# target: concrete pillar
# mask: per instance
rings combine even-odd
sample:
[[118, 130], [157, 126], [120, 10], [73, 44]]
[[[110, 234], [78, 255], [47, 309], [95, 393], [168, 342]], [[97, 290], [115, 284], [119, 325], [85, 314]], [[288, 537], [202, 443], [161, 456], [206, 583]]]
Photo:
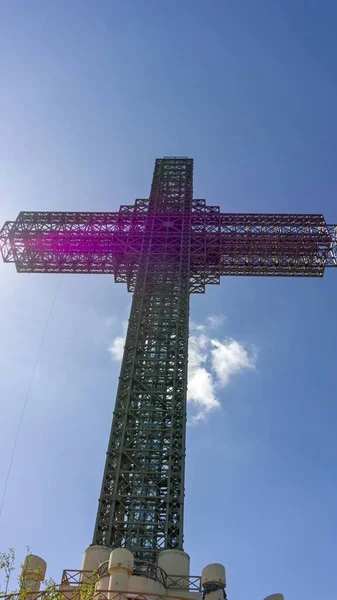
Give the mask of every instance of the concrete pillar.
[[92, 572], [97, 570], [102, 563], [108, 560], [112, 549], [102, 545], [91, 545], [85, 550], [82, 561], [81, 570], [85, 573], [81, 573], [80, 580], [82, 582], [86, 580], [90, 576]]
[[205, 595], [205, 600], [224, 600], [224, 590], [226, 586], [226, 577], [225, 568], [222, 564], [214, 563], [205, 567], [202, 572], [202, 585]]
[[129, 588], [129, 582], [133, 571], [134, 559], [133, 553], [124, 548], [117, 548], [110, 553], [108, 571], [110, 575], [109, 584], [109, 588], [112, 592], [112, 597], [117, 591], [126, 592]]
[[35, 555], [30, 554], [25, 558], [23, 566], [22, 577], [22, 589], [33, 594], [29, 598], [35, 599], [40, 589], [41, 583], [45, 578], [46, 571], [47, 565], [45, 561], [40, 557]]
[[180, 550], [166, 549], [158, 553], [157, 566], [164, 570], [168, 576], [167, 585], [167, 589], [183, 589], [187, 590], [189, 587], [190, 563], [190, 558], [188, 554]]

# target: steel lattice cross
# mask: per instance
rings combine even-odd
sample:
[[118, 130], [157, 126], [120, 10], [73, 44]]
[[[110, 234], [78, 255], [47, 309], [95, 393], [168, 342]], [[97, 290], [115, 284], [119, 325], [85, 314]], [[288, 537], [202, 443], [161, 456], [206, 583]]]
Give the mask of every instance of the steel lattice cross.
[[337, 228], [327, 224], [321, 214], [284, 215], [280, 214], [222, 214], [217, 206], [207, 206], [204, 200], [193, 199], [193, 159], [175, 157], [156, 160], [150, 198], [137, 200], [133, 206], [121, 206], [119, 212], [107, 213], [39, 212], [21, 212], [15, 222], [7, 222], [0, 233], [1, 252], [5, 262], [14, 262], [18, 272], [41, 273], [100, 273], [113, 274], [116, 282], [123, 282], [134, 293], [102, 485], [93, 543], [132, 549], [136, 556], [154, 564], [158, 552], [165, 548], [183, 549], [183, 522], [189, 297], [191, 293], [204, 293], [206, 284], [218, 284], [222, 275], [322, 277], [326, 267], [337, 267]]

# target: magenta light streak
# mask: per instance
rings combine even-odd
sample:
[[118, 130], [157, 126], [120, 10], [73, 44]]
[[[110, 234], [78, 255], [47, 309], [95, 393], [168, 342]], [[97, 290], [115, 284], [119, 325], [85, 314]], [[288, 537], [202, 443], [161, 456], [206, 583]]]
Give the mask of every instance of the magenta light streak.
[[149, 254], [151, 262], [165, 264], [179, 264], [183, 229], [190, 238], [189, 250], [191, 273], [201, 277], [211, 277], [229, 273], [269, 274], [308, 270], [311, 264], [314, 275], [318, 271], [323, 272], [325, 265], [335, 266], [334, 238], [322, 215], [284, 215], [232, 214], [220, 213], [218, 207], [208, 207], [196, 199], [194, 210], [182, 212], [138, 212], [134, 207], [123, 207], [123, 213], [43, 213], [21, 212], [15, 222], [6, 222], [0, 233], [0, 247], [4, 262], [15, 262], [18, 270], [35, 272], [96, 272], [122, 274], [126, 278], [137, 270], [142, 249]]
[[138, 235], [133, 241], [129, 236], [128, 242], [125, 235], [116, 236], [111, 233], [99, 234], [101, 233], [77, 233], [73, 232], [65, 233], [60, 233], [40, 234], [35, 237], [31, 237], [24, 239], [23, 244], [26, 251], [43, 253], [64, 254], [97, 254], [101, 255], [112, 254], [116, 255], [125, 253], [131, 242], [135, 252], [140, 251], [141, 247], [141, 242]]

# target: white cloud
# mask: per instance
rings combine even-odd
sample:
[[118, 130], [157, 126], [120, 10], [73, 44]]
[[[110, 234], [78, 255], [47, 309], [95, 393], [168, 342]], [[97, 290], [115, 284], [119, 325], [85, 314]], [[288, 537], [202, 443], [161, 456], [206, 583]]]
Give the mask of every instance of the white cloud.
[[212, 368], [218, 380], [221, 387], [225, 387], [229, 382], [230, 378], [235, 375], [246, 369], [253, 369], [256, 364], [256, 352], [254, 349], [250, 354], [245, 347], [236, 340], [228, 338], [221, 342], [221, 341], [215, 339], [210, 341], [213, 348], [211, 351], [211, 360]]
[[108, 349], [112, 356], [114, 360], [119, 361], [121, 361], [123, 357], [125, 341], [127, 328], [127, 322], [123, 322], [122, 324], [123, 328], [123, 334], [115, 337], [112, 341]]
[[[206, 420], [209, 413], [222, 407], [217, 393], [228, 386], [233, 376], [255, 368], [257, 358], [255, 349], [248, 350], [243, 344], [232, 338], [228, 338], [221, 340], [208, 335], [209, 330], [219, 328], [224, 322], [226, 318], [222, 315], [211, 315], [205, 319], [205, 324], [191, 323], [191, 334], [189, 339], [188, 358], [188, 384], [187, 401], [197, 411], [191, 418], [191, 423], [195, 424]], [[123, 356], [127, 323], [123, 322], [124, 335], [118, 335], [113, 339], [109, 349], [114, 360], [121, 360]]]
[[256, 364], [256, 353], [255, 349], [249, 351], [245, 346], [236, 340], [229, 338], [222, 340], [206, 335], [207, 330], [218, 328], [224, 323], [225, 319], [224, 315], [212, 315], [205, 318], [205, 324], [201, 325], [193, 323], [192, 328], [192, 334], [189, 339], [188, 389], [187, 400], [197, 411], [190, 421], [194, 424], [206, 420], [208, 413], [221, 408], [221, 404], [217, 393], [228, 385], [232, 377], [248, 369], [253, 369]]
[[198, 324], [192, 321], [191, 323], [190, 321], [189, 330], [192, 331], [204, 331], [205, 329], [205, 325]]
[[199, 367], [207, 358], [207, 347], [209, 342], [209, 338], [203, 333], [198, 335], [191, 335], [189, 338], [189, 347], [188, 351], [189, 367], [190, 369], [194, 369]]
[[191, 419], [194, 423], [205, 418], [205, 413], [220, 407], [220, 403], [216, 397], [213, 375], [203, 366], [207, 360], [209, 352], [209, 339], [204, 333], [191, 335], [189, 339], [188, 360], [188, 386], [187, 399], [189, 403], [194, 404], [198, 411], [197, 415]]
[[112, 342], [109, 348], [109, 350], [115, 360], [122, 360], [123, 356], [125, 340], [125, 336], [117, 336]]
[[220, 315], [211, 315], [206, 318], [206, 322], [208, 326], [212, 329], [216, 329], [218, 328], [225, 322], [226, 318], [223, 314], [218, 314]]

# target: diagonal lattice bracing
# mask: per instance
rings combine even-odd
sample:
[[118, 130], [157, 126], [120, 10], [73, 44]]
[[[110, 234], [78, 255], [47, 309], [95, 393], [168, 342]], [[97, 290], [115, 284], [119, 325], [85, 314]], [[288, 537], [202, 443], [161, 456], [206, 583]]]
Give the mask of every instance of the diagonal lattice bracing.
[[150, 199], [137, 199], [134, 205], [122, 206], [117, 213], [21, 212], [15, 222], [7, 222], [0, 233], [0, 248], [5, 262], [14, 262], [18, 272], [112, 274], [116, 282], [123, 282], [134, 293], [104, 473], [93, 542], [110, 546], [125, 546], [133, 550], [137, 558], [154, 563], [161, 548], [183, 548], [183, 520], [189, 297], [191, 293], [204, 293], [206, 284], [217, 284], [224, 275], [322, 277], [326, 267], [337, 266], [337, 226], [327, 225], [322, 215], [242, 214], [222, 214], [217, 206], [207, 206], [205, 200], [193, 198], [193, 160], [184, 158], [166, 158], [156, 160]]
[[[145, 222], [144, 233], [138, 259], [138, 267], [134, 285], [134, 294], [123, 360], [96, 524], [94, 539], [96, 543], [132, 548], [136, 556], [150, 562], [155, 562], [158, 551], [167, 547], [183, 549], [183, 522], [187, 361], [189, 306], [189, 260], [190, 218], [192, 194], [192, 161], [171, 162], [171, 169], [174, 174], [174, 185], [168, 185], [170, 173], [165, 162], [157, 161], [147, 214], [172, 210], [175, 215], [172, 226], [168, 228], [164, 220], [165, 231], [160, 234], [166, 239], [164, 244], [158, 240], [158, 220], [152, 217]], [[174, 236], [174, 248], [167, 257], [165, 250], [170, 235]]]
[[336, 227], [325, 223], [324, 216], [317, 214], [306, 215], [230, 214], [220, 213], [218, 207], [207, 207], [204, 201], [193, 200], [188, 214], [164, 212], [161, 205], [155, 213], [150, 209], [148, 200], [138, 200], [133, 207], [121, 207], [119, 213], [20, 213], [16, 221], [6, 223], [0, 234], [0, 243], [4, 262], [15, 262], [18, 272], [106, 273], [114, 275], [116, 281], [127, 283], [129, 290], [133, 292], [143, 243], [151, 236], [152, 261], [164, 259], [174, 265], [179, 263], [181, 225], [183, 218], [190, 221], [190, 292], [204, 291], [206, 283], [218, 283], [221, 275], [322, 276], [326, 267], [336, 266]]

